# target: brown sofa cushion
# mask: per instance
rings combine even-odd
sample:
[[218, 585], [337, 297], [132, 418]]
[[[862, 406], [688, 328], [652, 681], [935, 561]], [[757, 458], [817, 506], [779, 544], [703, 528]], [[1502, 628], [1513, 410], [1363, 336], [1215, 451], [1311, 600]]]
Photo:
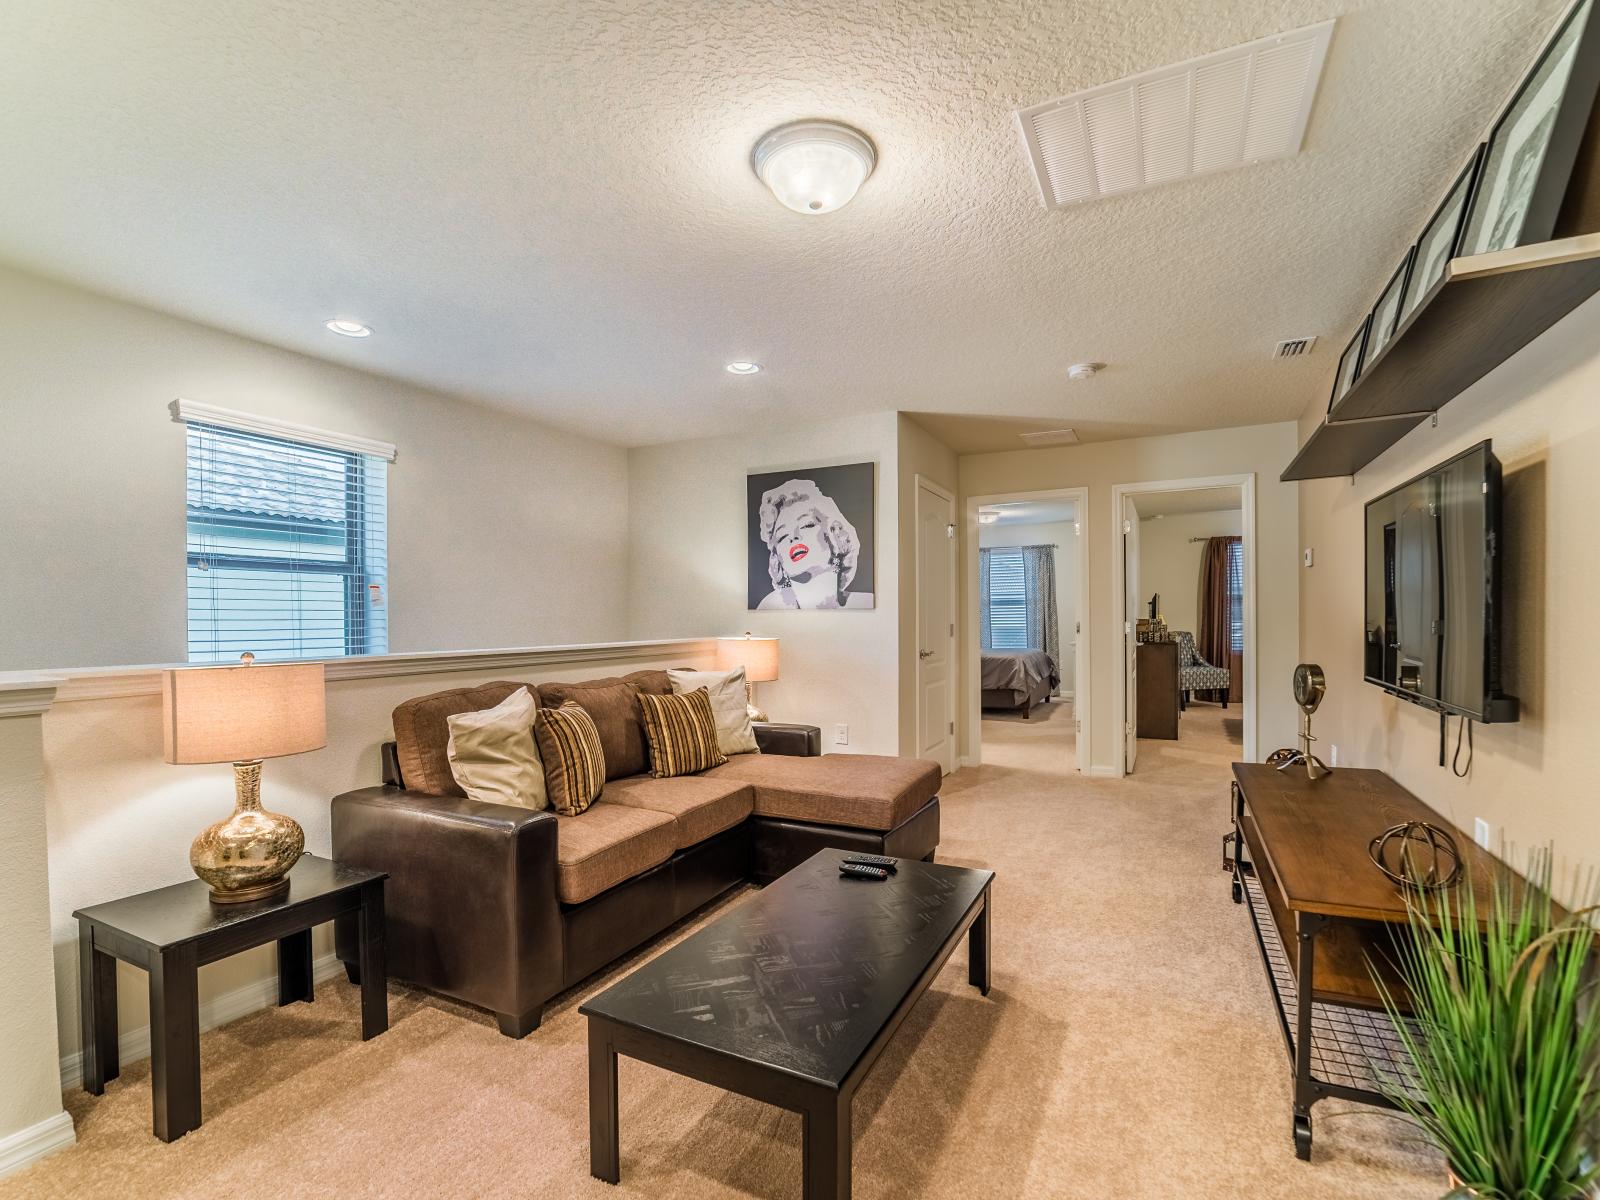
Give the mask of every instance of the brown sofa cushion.
[[676, 846], [676, 825], [672, 816], [658, 811], [610, 803], [608, 794], [579, 816], [557, 816], [557, 894], [562, 903], [577, 904], [668, 860]]
[[702, 687], [686, 693], [659, 697], [640, 692], [638, 699], [643, 717], [649, 749], [651, 775], [657, 779], [692, 775], [726, 762], [726, 757], [719, 748], [718, 727], [707, 689]]
[[560, 815], [575, 816], [585, 812], [600, 795], [605, 782], [605, 763], [597, 729], [587, 711], [575, 703], [567, 702], [556, 708], [540, 708], [535, 711], [534, 736], [542, 764], [549, 805]]
[[665, 671], [640, 671], [621, 677], [609, 677], [572, 683], [547, 683], [539, 685], [540, 702], [546, 707], [555, 708], [568, 701], [578, 703], [591, 715], [598, 729], [605, 758], [608, 780], [639, 774], [647, 771], [649, 762], [648, 747], [637, 696], [640, 690], [659, 695], [671, 695], [670, 681]]
[[651, 810], [673, 816], [676, 826], [676, 848], [686, 848], [738, 824], [753, 812], [755, 794], [750, 786], [736, 780], [717, 779], [697, 775], [660, 779], [647, 776], [637, 776], [608, 783], [604, 793], [605, 803]]
[[504, 681], [495, 681], [472, 687], [445, 690], [408, 700], [394, 709], [392, 718], [396, 739], [396, 751], [405, 786], [411, 790], [437, 795], [465, 796], [465, 792], [455, 781], [447, 756], [449, 737], [448, 716], [493, 708], [520, 687], [527, 687], [537, 697], [533, 685]]
[[925, 760], [882, 756], [839, 754], [807, 758], [762, 754], [732, 756], [727, 763], [704, 774], [702, 778], [743, 781], [754, 786], [756, 815], [867, 829], [888, 830], [898, 826], [937, 794], [941, 777], [938, 764]]

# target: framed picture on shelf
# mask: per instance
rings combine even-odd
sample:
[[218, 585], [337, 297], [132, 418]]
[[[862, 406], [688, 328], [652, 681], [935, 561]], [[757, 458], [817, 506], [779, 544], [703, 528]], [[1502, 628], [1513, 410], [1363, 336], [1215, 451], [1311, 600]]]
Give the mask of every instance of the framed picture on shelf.
[[748, 474], [747, 594], [749, 610], [814, 609], [874, 609], [875, 466], [873, 462]]
[[1358, 377], [1362, 364], [1363, 350], [1371, 320], [1370, 314], [1362, 323], [1340, 357], [1335, 382], [1328, 409], [1330, 416], [1338, 403], [1350, 389]]
[[1362, 355], [1362, 370], [1366, 370], [1375, 361], [1393, 336], [1400, 319], [1400, 305], [1412, 263], [1415, 247], [1409, 249], [1384, 289], [1370, 317], [1367, 342]]
[[1469, 197], [1485, 152], [1485, 145], [1481, 143], [1429, 220], [1413, 252], [1411, 270], [1404, 288], [1399, 318], [1402, 322], [1427, 298], [1443, 277], [1447, 264], [1455, 254], [1467, 210]]
[[1547, 240], [1552, 235], [1600, 79], [1600, 32], [1593, 17], [1596, 0], [1582, 0], [1568, 15], [1494, 127], [1471, 203], [1459, 254], [1474, 255]]

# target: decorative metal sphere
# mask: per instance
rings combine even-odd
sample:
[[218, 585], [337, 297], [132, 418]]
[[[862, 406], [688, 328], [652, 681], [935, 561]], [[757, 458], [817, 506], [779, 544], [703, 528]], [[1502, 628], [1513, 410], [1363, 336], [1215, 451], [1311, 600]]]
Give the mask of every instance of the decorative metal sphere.
[[1386, 829], [1369, 842], [1369, 856], [1383, 874], [1402, 888], [1409, 887], [1418, 890], [1440, 890], [1456, 885], [1462, 869], [1461, 855], [1451, 835], [1428, 822], [1410, 821]]

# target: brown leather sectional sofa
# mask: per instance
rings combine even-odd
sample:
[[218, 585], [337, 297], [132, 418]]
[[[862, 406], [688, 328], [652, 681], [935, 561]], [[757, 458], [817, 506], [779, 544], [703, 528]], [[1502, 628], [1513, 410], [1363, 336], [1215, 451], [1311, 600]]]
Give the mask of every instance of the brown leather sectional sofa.
[[[396, 741], [384, 747], [384, 785], [345, 793], [332, 800], [333, 851], [340, 861], [386, 871], [387, 953], [390, 975], [493, 1011], [506, 1035], [520, 1038], [538, 1026], [544, 1003], [742, 881], [769, 882], [823, 847], [932, 859], [939, 838], [938, 766], [923, 760], [854, 755], [821, 756], [819, 731], [810, 725], [756, 724], [761, 753], [732, 756], [726, 764], [694, 776], [652, 779], [637, 694], [671, 692], [664, 670], [580, 683], [533, 685], [504, 681], [432, 694], [403, 703], [394, 713]], [[585, 813], [572, 817], [468, 800], [452, 778], [446, 754], [449, 715], [493, 706], [524, 685], [546, 706], [574, 699], [594, 717], [606, 752], [608, 780], [601, 798]], [[339, 942], [337, 952], [354, 978], [357, 947]]]

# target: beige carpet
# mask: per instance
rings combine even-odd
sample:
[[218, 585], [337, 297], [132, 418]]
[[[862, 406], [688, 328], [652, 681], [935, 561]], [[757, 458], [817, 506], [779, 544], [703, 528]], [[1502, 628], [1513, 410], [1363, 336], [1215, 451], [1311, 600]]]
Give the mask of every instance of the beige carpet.
[[[986, 722], [987, 765], [945, 781], [942, 861], [995, 868], [993, 990], [987, 1001], [967, 986], [961, 950], [909, 1018], [855, 1100], [856, 1197], [980, 1197], [1439, 1197], [1443, 1168], [1402, 1120], [1333, 1101], [1317, 1105], [1315, 1162], [1302, 1165], [1291, 1152], [1288, 1069], [1244, 912], [1231, 904], [1220, 864], [1229, 750], [1217, 708], [1191, 707], [1180, 743], [1143, 742], [1137, 780], [1086, 780], [1059, 774], [1071, 706], [1049, 704], [1043, 720]], [[398, 986], [391, 991], [392, 1030], [369, 1044], [359, 1042], [355, 992], [341, 980], [323, 985], [317, 1003], [255, 1014], [204, 1037], [204, 1127], [167, 1147], [150, 1136], [149, 1062], [132, 1063], [100, 1099], [69, 1095], [79, 1145], [1, 1182], [0, 1198], [89, 1197], [800, 1197], [799, 1118], [626, 1059], [621, 1064], [622, 1184], [615, 1190], [588, 1177], [584, 1029], [575, 1006], [602, 978], [553, 1005], [542, 1029], [520, 1043], [503, 1039], [486, 1016]]]

